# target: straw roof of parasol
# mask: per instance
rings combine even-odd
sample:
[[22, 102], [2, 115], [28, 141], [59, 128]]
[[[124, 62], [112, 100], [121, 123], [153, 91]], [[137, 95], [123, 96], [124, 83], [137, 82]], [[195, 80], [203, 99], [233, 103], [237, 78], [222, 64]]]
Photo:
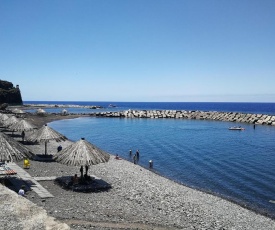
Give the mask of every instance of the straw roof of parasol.
[[36, 129], [37, 127], [27, 121], [23, 119], [23, 120], [20, 121], [11, 125], [10, 127], [9, 125], [9, 129], [15, 131], [28, 131]]
[[63, 135], [59, 133], [45, 124], [44, 126], [43, 126], [31, 135], [28, 138], [27, 136], [27, 141], [36, 142], [45, 142], [45, 155], [47, 152], [47, 142], [51, 140], [54, 140], [58, 142], [63, 141], [65, 141], [67, 138]]
[[108, 161], [110, 157], [110, 155], [92, 144], [87, 141], [83, 138], [80, 138], [82, 139], [78, 141], [73, 144], [62, 150], [56, 155], [55, 154], [54, 158], [56, 161], [66, 165], [77, 166], [89, 165], [93, 165], [101, 163], [104, 163]]
[[43, 109], [39, 108], [40, 109], [37, 109], [36, 113], [39, 114], [45, 114], [47, 112]]
[[62, 115], [67, 115], [68, 113], [69, 112], [65, 109], [64, 108], [61, 112]]
[[2, 122], [8, 119], [10, 117], [6, 114], [2, 114], [1, 112], [0, 118], [1, 122]]
[[35, 142], [47, 142], [51, 140], [54, 140], [58, 142], [61, 141], [65, 141], [67, 138], [63, 135], [59, 133], [53, 129], [51, 128], [46, 124], [43, 126], [27, 138], [28, 141]]
[[13, 113], [17, 113], [19, 110], [20, 109], [16, 108], [12, 110]]
[[26, 112], [20, 109], [16, 108], [15, 109], [11, 111], [15, 114], [25, 114]]
[[12, 116], [7, 119], [3, 121], [3, 125], [6, 127], [10, 127], [9, 126], [18, 122], [19, 122], [19, 119], [14, 116]]
[[3, 133], [0, 133], [0, 161], [9, 161], [14, 162], [12, 161], [17, 161], [21, 160], [26, 157], [31, 157], [32, 154], [30, 152], [28, 148], [16, 141], [12, 138]]

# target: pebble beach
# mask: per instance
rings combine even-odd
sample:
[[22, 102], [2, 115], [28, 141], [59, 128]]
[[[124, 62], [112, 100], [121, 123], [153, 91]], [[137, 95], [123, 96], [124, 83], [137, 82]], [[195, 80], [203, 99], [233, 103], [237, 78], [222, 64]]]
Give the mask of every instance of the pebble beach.
[[[46, 211], [47, 215], [54, 218], [59, 222], [67, 224], [72, 229], [254, 229], [275, 229], [275, 221], [267, 217], [254, 212], [229, 201], [182, 185], [158, 175], [151, 171], [131, 162], [122, 159], [117, 161], [112, 154], [109, 162], [91, 166], [89, 170], [89, 175], [94, 175], [111, 185], [111, 189], [107, 191], [83, 193], [70, 190], [66, 190], [52, 180], [38, 182], [45, 188], [55, 197], [42, 199], [33, 191], [28, 191], [26, 197], [20, 199], [26, 199], [40, 208]], [[31, 168], [26, 170], [32, 177], [42, 177], [47, 176], [51, 177], [72, 176], [75, 174], [80, 174], [78, 167], [67, 166], [56, 162], [51, 162], [31, 161]], [[59, 116], [44, 118], [37, 118], [33, 116], [26, 119], [31, 120], [38, 126], [57, 119], [64, 119], [64, 117]], [[43, 143], [38, 145], [26, 145], [35, 154], [43, 154], [45, 147]], [[53, 154], [57, 154], [57, 147], [60, 143], [51, 140], [48, 144], [48, 153]], [[64, 148], [73, 143], [68, 140], [61, 143]], [[66, 229], [63, 225], [58, 227], [49, 229]], [[16, 163], [22, 168], [23, 162]]]

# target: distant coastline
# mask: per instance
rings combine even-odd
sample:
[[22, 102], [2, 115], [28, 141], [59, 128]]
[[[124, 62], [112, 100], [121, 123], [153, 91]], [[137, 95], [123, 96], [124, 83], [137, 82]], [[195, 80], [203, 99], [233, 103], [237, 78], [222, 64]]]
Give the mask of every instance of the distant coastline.
[[99, 109], [104, 107], [97, 105], [85, 105], [69, 104], [25, 104], [21, 107], [27, 109], [34, 108], [32, 109], [39, 108], [82, 108], [95, 109]]
[[[24, 101], [24, 107], [32, 105], [39, 105], [45, 108], [54, 109], [56, 105], [60, 107], [56, 108], [72, 108], [72, 111], [82, 108], [83, 111], [89, 111], [89, 108], [97, 108], [99, 112], [100, 109], [105, 110], [112, 111], [137, 110], [175, 110], [198, 111], [206, 111], [229, 112], [249, 113], [258, 114], [262, 114], [275, 115], [275, 103], [262, 103], [254, 102], [256, 103], [236, 102], [238, 103], [230, 102], [123, 102], [105, 101], [103, 102], [97, 101], [40, 101]], [[109, 107], [109, 104], [116, 105], [116, 107]]]
[[[218, 111], [214, 109], [213, 110], [185, 109], [181, 109], [178, 103], [174, 103], [178, 106], [173, 109], [160, 109], [163, 107], [168, 107], [175, 104], [173, 103], [161, 103], [160, 108], [150, 109], [151, 103], [142, 103], [138, 106], [148, 107], [148, 109], [144, 108], [145, 109], [139, 108], [135, 109], [136, 103], [126, 103], [127, 107], [123, 103], [122, 105], [118, 102], [119, 106], [109, 107], [109, 102], [105, 102], [96, 106], [96, 102], [74, 102], [74, 105], [70, 102], [59, 102], [59, 104], [54, 102], [50, 103], [39, 103], [37, 104], [33, 103], [25, 104], [22, 106], [13, 106], [18, 108], [19, 107], [25, 110], [33, 110], [41, 108], [52, 110], [48, 113], [61, 113], [60, 109], [71, 109], [67, 114], [74, 115], [87, 115], [101, 117], [115, 117], [138, 118], [168, 118], [185, 119], [208, 120], [214, 120], [236, 122], [247, 123], [261, 125], [268, 125], [275, 126], [275, 107], [275, 103], [269, 103], [271, 108], [270, 111], [274, 111], [270, 113], [258, 113], [256, 109], [255, 112], [235, 112], [234, 109], [240, 103], [232, 104], [232, 111]], [[268, 104], [254, 103], [259, 106], [265, 106]], [[208, 108], [214, 107], [210, 102]], [[85, 109], [85, 111], [80, 111], [77, 109]], [[97, 110], [97, 112], [92, 112], [89, 110]], [[264, 109], [259, 109], [260, 111], [264, 111]], [[195, 102], [195, 106], [199, 105]], [[216, 107], [217, 104], [213, 103]], [[229, 105], [226, 102], [225, 105]], [[244, 105], [248, 105], [245, 102]], [[223, 106], [222, 102], [220, 105]]]

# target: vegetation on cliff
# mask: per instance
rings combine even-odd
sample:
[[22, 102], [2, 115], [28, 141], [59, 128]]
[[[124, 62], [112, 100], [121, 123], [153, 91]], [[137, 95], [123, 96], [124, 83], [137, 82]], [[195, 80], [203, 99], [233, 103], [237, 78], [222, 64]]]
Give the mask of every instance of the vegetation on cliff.
[[15, 88], [12, 83], [4, 80], [0, 80], [0, 105], [4, 103], [7, 103], [13, 105], [22, 105], [23, 103], [20, 90], [18, 84]]

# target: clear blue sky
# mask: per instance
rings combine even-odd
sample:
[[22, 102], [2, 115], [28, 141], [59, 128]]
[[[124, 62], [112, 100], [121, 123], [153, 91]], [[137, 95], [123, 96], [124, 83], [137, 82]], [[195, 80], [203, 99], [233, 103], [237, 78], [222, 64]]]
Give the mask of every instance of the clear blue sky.
[[24, 101], [34, 100], [99, 101], [190, 101], [275, 102], [275, 0], [101, 0], [0, 0], [0, 79], [11, 81], [14, 85], [19, 84]]

